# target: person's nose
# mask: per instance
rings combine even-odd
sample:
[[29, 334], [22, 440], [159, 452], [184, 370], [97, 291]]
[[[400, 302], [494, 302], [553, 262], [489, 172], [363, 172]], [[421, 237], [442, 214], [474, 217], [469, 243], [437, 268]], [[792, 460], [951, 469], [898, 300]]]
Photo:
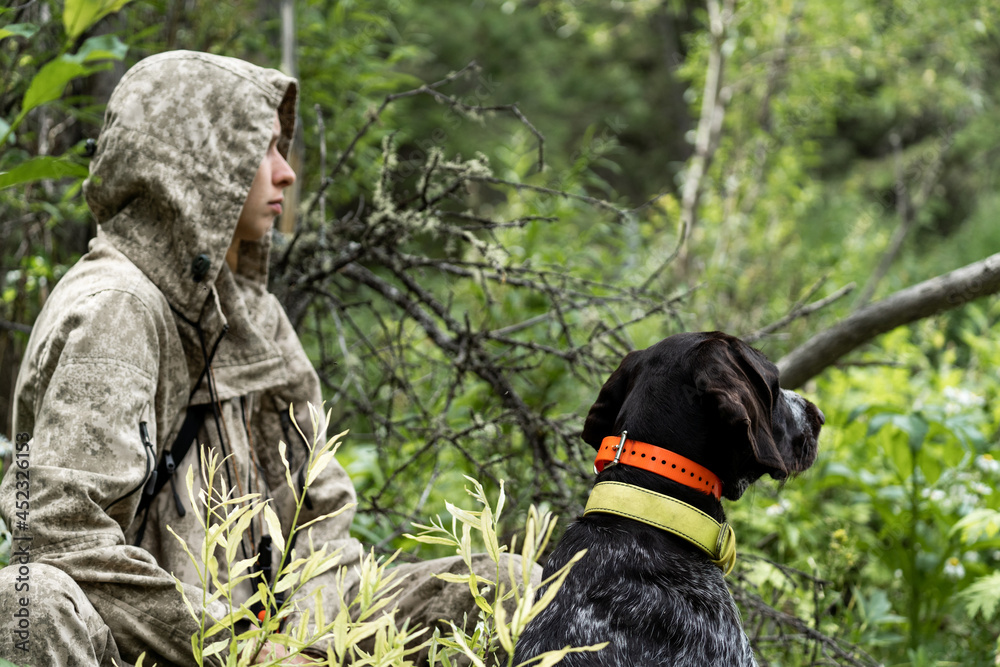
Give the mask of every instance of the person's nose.
[[274, 185], [282, 189], [290, 186], [295, 182], [296, 174], [285, 158], [278, 153], [276, 156], [276, 162], [272, 170], [272, 181]]

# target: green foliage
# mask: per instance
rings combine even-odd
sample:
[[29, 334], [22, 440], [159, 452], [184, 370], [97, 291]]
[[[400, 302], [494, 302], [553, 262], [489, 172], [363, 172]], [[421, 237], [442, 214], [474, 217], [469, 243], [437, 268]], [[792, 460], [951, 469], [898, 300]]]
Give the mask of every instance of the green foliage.
[[37, 32], [38, 26], [28, 23], [20, 23], [16, 24], [10, 24], [0, 29], [0, 39], [10, 36], [17, 36], [29, 39]]
[[[874, 297], [980, 258], [997, 248], [997, 178], [998, 8], [990, 2], [852, 0], [838, 4], [782, 0], [743, 0], [723, 36], [725, 107], [716, 150], [708, 162], [685, 263], [669, 267], [655, 284], [664, 318], [637, 317], [631, 300], [571, 313], [565, 303], [517, 286], [513, 269], [528, 267], [552, 282], [573, 278], [579, 299], [641, 284], [673, 249], [713, 45], [702, 3], [665, 1], [495, 0], [473, 3], [311, 0], [295, 3], [303, 138], [301, 226], [318, 240], [314, 269], [335, 272], [334, 258], [353, 240], [350, 216], [370, 210], [378, 192], [406, 199], [429, 182], [418, 175], [430, 164], [476, 162], [519, 188], [469, 184], [443, 198], [450, 212], [503, 221], [507, 226], [453, 235], [437, 214], [412, 217], [403, 239], [407, 252], [460, 266], [489, 257], [507, 282], [492, 284], [484, 271], [445, 274], [425, 268], [415, 281], [464, 314], [472, 332], [516, 330], [536, 351], [513, 354], [493, 339], [488, 348], [523, 366], [512, 388], [539, 414], [544, 433], [577, 431], [597, 388], [624, 350], [647, 345], [680, 328], [750, 333], [781, 317], [815, 285], [819, 297], [847, 283], [866, 284], [900, 224], [900, 201], [909, 201], [913, 226]], [[981, 303], [883, 337], [850, 360], [876, 365], [832, 369], [807, 389], [828, 418], [816, 467], [777, 492], [763, 485], [729, 509], [748, 557], [741, 560], [736, 590], [751, 630], [780, 615], [803, 636], [814, 630], [864, 649], [886, 664], [987, 664], [997, 656], [997, 435], [999, 428], [1000, 309]], [[494, 495], [505, 477], [509, 514], [494, 530], [509, 535], [532, 501], [573, 514], [586, 495], [590, 451], [574, 438], [550, 438], [543, 450], [529, 446], [489, 385], [468, 377], [450, 388], [446, 371], [467, 362], [431, 346], [426, 330], [365, 290], [342, 290], [301, 316], [299, 328], [339, 415], [350, 418], [355, 444], [341, 454], [363, 502], [353, 530], [371, 544], [437, 556], [455, 545], [420, 542], [399, 527], [411, 518], [445, 513], [472, 474]], [[96, 135], [102, 104], [92, 85], [107, 64], [174, 48], [202, 49], [278, 66], [278, 18], [254, 2], [200, 3], [83, 0], [53, 7], [52, 17], [0, 9], [0, 136], [0, 315], [0, 319], [28, 326], [57, 278], [83, 250], [91, 225], [79, 193], [82, 138]], [[473, 59], [481, 66], [448, 89], [460, 101], [482, 107], [514, 101], [545, 138], [546, 169], [537, 168], [539, 141], [518, 119], [491, 111], [466, 113], [427, 94], [397, 100], [374, 118], [385, 97], [445, 78]], [[759, 343], [772, 359], [846, 315], [856, 304], [845, 298], [811, 317], [792, 322]], [[814, 647], [758, 632], [753, 638], [772, 666], [815, 663]], [[23, 331], [0, 331], [0, 399], [24, 343]], [[576, 350], [580, 340], [609, 331], [592, 360], [577, 367], [539, 350]], [[528, 187], [552, 188], [614, 202], [627, 214], [599, 210], [570, 197], [537, 196]], [[128, 25], [129, 52], [114, 37], [91, 35], [95, 21], [119, 8], [123, 20], [102, 20], [103, 31]], [[545, 455], [552, 476], [537, 475], [532, 465]], [[395, 180], [379, 180], [389, 164]], [[384, 279], [388, 269], [368, 263]]]
[[984, 621], [989, 622], [995, 617], [1000, 603], [1000, 572], [995, 572], [980, 578], [966, 588], [959, 596], [966, 604], [966, 612], [973, 618], [981, 612]]
[[[996, 617], [996, 574], [1000, 567], [999, 516], [994, 508], [1000, 506], [1000, 451], [995, 436], [1000, 425], [994, 402], [997, 390], [994, 378], [998, 308], [978, 310], [981, 328], [968, 326], [962, 330], [963, 346], [945, 338], [939, 322], [927, 321], [920, 326], [891, 333], [870, 354], [871, 360], [892, 359], [891, 366], [863, 366], [830, 372], [816, 384], [812, 398], [826, 413], [818, 464], [779, 491], [758, 490], [765, 498], [746, 499], [729, 510], [733, 523], [751, 528], [741, 534], [741, 545], [766, 545], [759, 555], [808, 573], [824, 583], [812, 591], [770, 566], [755, 565], [750, 577], [765, 599], [771, 594], [798, 610], [797, 617], [814, 619], [815, 627], [834, 635], [845, 629], [844, 638], [886, 664], [940, 664], [956, 658], [964, 665], [990, 665], [996, 653], [997, 632], [976, 616]], [[968, 353], [964, 343], [980, 351], [958, 362], [959, 352]], [[791, 655], [782, 664], [801, 664]]]
[[[73, 90], [125, 57], [128, 47], [113, 33], [85, 36], [101, 18], [124, 7], [128, 0], [71, 0], [65, 3], [48, 3], [0, 9], [0, 90], [0, 240], [0, 323], [16, 322], [26, 328], [33, 321], [52, 286], [85, 249], [91, 226], [89, 213], [79, 194], [88, 170], [83, 154], [81, 125], [98, 126], [101, 112], [90, 108], [91, 95], [74, 95]], [[18, 358], [26, 338], [19, 328], [0, 327], [0, 386], [13, 386]], [[10, 390], [0, 390], [0, 430], [10, 428]], [[33, 22], [9, 22], [12, 16], [37, 19]]]
[[[190, 601], [180, 580], [176, 584], [193, 618], [200, 623], [200, 630], [192, 639], [192, 648], [197, 665], [212, 664], [238, 665], [255, 664], [264, 645], [284, 647], [287, 656], [296, 655], [330, 633], [335, 639], [331, 645], [330, 664], [342, 664], [357, 642], [378, 633], [388, 643], [375, 651], [399, 652], [402, 657], [416, 649], [404, 648], [412, 635], [404, 631], [396, 634], [391, 615], [369, 620], [392, 599], [376, 600], [376, 593], [392, 590], [392, 576], [384, 576], [384, 566], [369, 558], [360, 567], [365, 574], [358, 597], [352, 604], [361, 622], [356, 625], [349, 620], [349, 605], [343, 601], [336, 617], [327, 620], [317, 591], [315, 618], [306, 611], [298, 615], [295, 624], [281, 633], [280, 626], [297, 608], [292, 598], [312, 579], [341, 564], [339, 552], [327, 553], [325, 546], [300, 556], [292, 547], [295, 535], [316, 522], [331, 518], [349, 507], [300, 525], [298, 520], [309, 486], [333, 460], [344, 432], [322, 442], [323, 415], [309, 406], [316, 440], [311, 443], [301, 492], [291, 478], [283, 442], [279, 447], [286, 472], [286, 480], [297, 504], [291, 525], [284, 531], [272, 507], [254, 494], [236, 498], [219, 473], [221, 461], [202, 452], [202, 485], [196, 493], [193, 466], [185, 479], [190, 503], [204, 511], [198, 518], [205, 535], [202, 545], [189, 545], [172, 530], [194, 565], [204, 598]], [[274, 587], [255, 580], [257, 592], [246, 601], [237, 601], [233, 594], [241, 582], [259, 579], [261, 573], [252, 568], [257, 557], [236, 561], [237, 551], [254, 519], [262, 515], [279, 555]], [[226, 614], [219, 619], [210, 615], [211, 605], [221, 602]], [[269, 614], [259, 620], [250, 607], [261, 602]], [[276, 594], [286, 593], [289, 601], [278, 604]], [[240, 622], [249, 622], [248, 629], [237, 627]], [[220, 579], [220, 559], [226, 571]], [[273, 659], [265, 664], [279, 664], [281, 660]]]
[[[524, 569], [521, 582], [516, 579], [513, 560], [507, 560], [509, 567], [508, 580], [517, 584], [513, 590], [504, 590], [501, 570], [501, 554], [508, 550], [506, 546], [501, 546], [497, 537], [497, 529], [505, 500], [502, 480], [496, 505], [492, 507], [483, 486], [473, 478], [467, 478], [474, 488], [466, 490], [482, 509], [465, 510], [449, 503], [446, 510], [452, 516], [450, 530], [440, 519], [430, 525], [414, 524], [420, 532], [415, 536], [407, 536], [421, 543], [444, 546], [460, 555], [469, 570], [469, 575], [439, 575], [443, 580], [468, 585], [481, 612], [479, 624], [471, 637], [452, 623], [453, 638], [440, 640], [442, 646], [453, 651], [459, 651], [475, 665], [485, 667], [486, 662], [500, 647], [507, 656], [507, 667], [514, 667], [513, 656], [517, 640], [528, 624], [552, 602], [573, 566], [584, 556], [585, 550], [578, 553], [538, 586], [550, 586], [537, 600], [528, 567]], [[555, 527], [554, 518], [550, 513], [540, 515], [533, 505], [529, 510], [524, 530], [524, 544], [520, 555], [523, 563], [534, 563], [545, 550]], [[473, 549], [472, 536], [478, 534], [485, 552], [497, 567], [496, 578], [486, 581], [472, 573]], [[603, 643], [594, 646], [565, 648], [544, 653], [523, 665], [553, 666], [570, 653], [600, 650], [608, 644]], [[494, 592], [493, 600], [487, 600], [481, 593], [482, 589]], [[514, 608], [509, 621], [506, 607], [511, 600]], [[510, 551], [516, 551], [516, 537], [510, 546]]]
[[89, 172], [86, 167], [59, 158], [47, 156], [41, 156], [29, 160], [0, 175], [0, 188], [39, 180], [68, 177], [73, 177], [80, 179], [86, 178]]
[[[110, 35], [92, 37], [81, 44], [74, 54], [67, 52], [81, 34], [109, 12], [117, 11], [131, 0], [108, 2], [101, 0], [71, 0], [66, 3], [64, 12], [65, 42], [55, 57], [41, 65], [30, 79], [20, 102], [20, 110], [10, 123], [4, 119], [0, 128], [0, 146], [5, 145], [32, 110], [60, 99], [70, 81], [107, 69], [107, 60], [122, 60], [128, 49], [117, 37]], [[0, 189], [26, 182], [72, 176], [81, 179], [87, 176], [87, 168], [64, 157], [38, 156], [0, 174]], [[39, 28], [30, 24], [13, 24], [0, 33], [0, 37], [15, 36], [31, 40]]]

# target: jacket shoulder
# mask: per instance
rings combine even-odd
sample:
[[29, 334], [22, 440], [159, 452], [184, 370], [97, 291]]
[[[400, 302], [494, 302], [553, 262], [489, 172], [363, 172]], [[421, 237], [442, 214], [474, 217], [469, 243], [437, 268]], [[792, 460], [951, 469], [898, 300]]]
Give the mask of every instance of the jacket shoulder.
[[53, 289], [32, 329], [19, 378], [19, 387], [43, 381], [54, 371], [55, 365], [70, 362], [102, 363], [111, 366], [129, 367], [145, 376], [158, 376], [161, 357], [176, 353], [177, 340], [176, 327], [167, 301], [152, 282], [123, 255], [107, 244], [95, 244], [92, 250], [81, 258]]
[[[84, 297], [91, 296], [103, 291], [119, 291], [130, 295], [134, 298], [135, 306], [169, 314], [171, 310], [166, 298], [153, 282], [126, 256], [108, 243], [98, 241], [93, 244], [91, 250], [77, 262], [57, 285], [51, 297], [63, 296]], [[68, 294], [58, 295], [60, 291]]]

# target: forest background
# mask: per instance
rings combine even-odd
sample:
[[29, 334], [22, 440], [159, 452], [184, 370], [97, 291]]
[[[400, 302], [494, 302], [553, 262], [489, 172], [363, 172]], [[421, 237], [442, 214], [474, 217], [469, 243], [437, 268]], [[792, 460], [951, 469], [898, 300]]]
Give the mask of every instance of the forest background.
[[624, 354], [679, 331], [722, 329], [751, 341], [782, 367], [784, 387], [800, 388], [827, 416], [817, 465], [781, 487], [765, 481], [726, 509], [740, 536], [741, 557], [731, 584], [762, 665], [1000, 665], [1000, 392], [999, 291], [1000, 137], [1000, 7], [986, 0], [846, 0], [835, 4], [793, 0], [495, 0], [415, 2], [396, 0], [68, 0], [14, 0], [0, 10], [0, 433], [10, 435], [9, 402], [30, 326], [53, 285], [84, 251], [96, 228], [80, 193], [89, 140], [97, 137], [107, 96], [126, 68], [148, 54], [179, 48], [209, 51], [283, 69], [301, 78], [300, 134], [295, 148], [298, 196], [276, 231], [271, 280], [315, 362], [338, 428], [352, 429], [340, 454], [360, 493], [356, 534], [380, 550], [415, 558], [440, 555], [404, 536], [409, 527], [463, 498], [466, 473], [495, 492], [504, 478], [511, 510], [503, 530], [515, 534], [530, 502], [558, 512], [566, 523], [581, 511], [591, 479], [591, 453], [577, 434], [602, 382]]

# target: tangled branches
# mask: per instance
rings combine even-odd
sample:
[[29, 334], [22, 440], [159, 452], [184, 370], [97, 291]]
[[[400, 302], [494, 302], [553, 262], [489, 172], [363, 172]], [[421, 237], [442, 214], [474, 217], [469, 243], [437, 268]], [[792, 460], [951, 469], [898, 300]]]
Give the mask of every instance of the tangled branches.
[[[470, 159], [447, 158], [439, 145], [430, 149], [419, 164], [401, 158], [393, 134], [383, 139], [379, 175], [368, 200], [355, 201], [347, 214], [328, 221], [311, 215], [333, 178], [391, 102], [423, 93], [466, 115], [507, 114], [517, 119], [537, 141], [541, 160], [543, 139], [515, 106], [471, 106], [441, 92], [440, 88], [476, 71], [475, 64], [441, 81], [387, 97], [349, 144], [310, 202], [305, 223], [278, 256], [273, 280], [294, 322], [302, 323], [317, 338], [318, 369], [346, 423], [365, 424], [386, 476], [377, 487], [366, 490], [363, 508], [379, 516], [395, 535], [421, 508], [406, 508], [406, 497], [417, 487], [428, 491], [445, 466], [456, 466], [485, 480], [520, 479], [522, 489], [566, 512], [576, 506], [585, 455], [578, 451], [579, 415], [558, 413], [566, 404], [560, 392], [586, 399], [613, 363], [632, 347], [626, 331], [630, 324], [670, 314], [684, 294], [666, 298], [653, 291], [589, 279], [580, 267], [550, 265], [532, 258], [515, 259], [510, 247], [517, 234], [540, 233], [566, 213], [596, 215], [610, 210], [617, 221], [628, 214], [611, 204], [582, 194], [497, 178], [482, 154]], [[526, 209], [522, 215], [507, 217], [482, 213], [475, 200], [501, 201], [527, 187], [542, 201], [506, 207]]]
[[[314, 356], [338, 425], [350, 425], [357, 446], [358, 530], [383, 549], [463, 487], [462, 473], [498, 487], [502, 478], [516, 507], [540, 504], [567, 518], [579, 515], [591, 477], [592, 452], [579, 439], [583, 416], [609, 372], [634, 345], [630, 337], [637, 328], [660, 337], [681, 329], [679, 311], [690, 291], [664, 292], [663, 286], [607, 264], [616, 247], [595, 247], [593, 255], [574, 237], [562, 257], [541, 247], [568, 245], [559, 233], [588, 233], [592, 225], [613, 230], [593, 242], [599, 246], [634, 222], [632, 211], [591, 196], [580, 187], [550, 187], [540, 162], [531, 180], [496, 176], [486, 156], [449, 157], [439, 144], [415, 159], [405, 159], [393, 133], [382, 137], [376, 182], [338, 217], [326, 218], [324, 196], [365, 136], [392, 102], [425, 94], [467, 117], [509, 115], [536, 144], [539, 162], [545, 140], [514, 105], [485, 107], [466, 104], [440, 89], [476, 71], [474, 65], [439, 82], [389, 96], [371, 115], [315, 190], [297, 234], [276, 252], [271, 282]], [[802, 622], [739, 590], [742, 599], [769, 627], [797, 629]], [[500, 527], [513, 534], [517, 523]]]

